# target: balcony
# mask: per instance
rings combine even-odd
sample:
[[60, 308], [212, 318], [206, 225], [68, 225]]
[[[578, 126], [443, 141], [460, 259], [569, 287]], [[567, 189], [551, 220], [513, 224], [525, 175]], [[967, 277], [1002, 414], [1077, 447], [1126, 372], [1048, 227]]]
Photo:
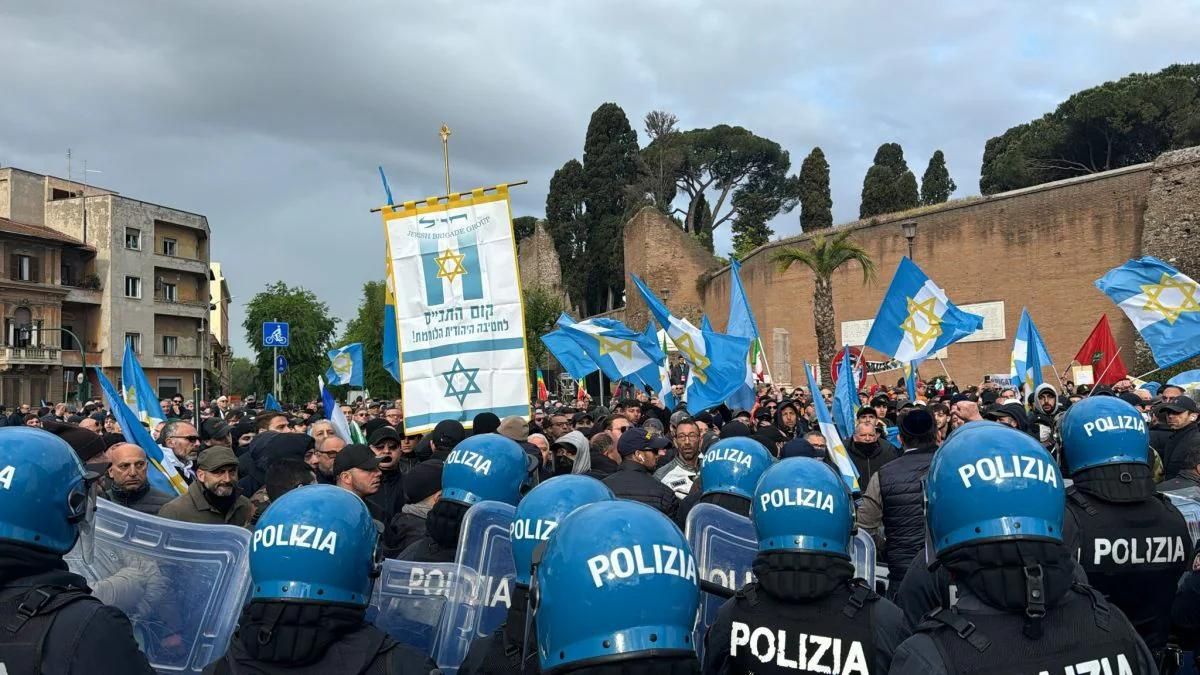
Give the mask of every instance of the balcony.
[[71, 278], [64, 275], [60, 284], [69, 290], [63, 301], [98, 305], [102, 303], [102, 283], [95, 274]]
[[196, 369], [200, 367], [200, 357], [198, 354], [194, 355], [180, 354], [166, 354], [156, 351], [153, 358], [153, 363], [143, 365], [156, 368], [187, 369]]
[[24, 347], [2, 346], [0, 350], [0, 368], [10, 369], [14, 366], [54, 366], [61, 365], [61, 350], [53, 347]]
[[208, 303], [202, 300], [190, 300], [180, 299], [177, 295], [169, 299], [161, 290], [154, 293], [154, 301], [156, 305], [155, 312], [199, 318], [207, 318], [209, 313]]
[[154, 255], [154, 262], [155, 266], [176, 270], [185, 271], [208, 276], [208, 262], [204, 260], [194, 258], [168, 255], [164, 254], [160, 251], [156, 251]]

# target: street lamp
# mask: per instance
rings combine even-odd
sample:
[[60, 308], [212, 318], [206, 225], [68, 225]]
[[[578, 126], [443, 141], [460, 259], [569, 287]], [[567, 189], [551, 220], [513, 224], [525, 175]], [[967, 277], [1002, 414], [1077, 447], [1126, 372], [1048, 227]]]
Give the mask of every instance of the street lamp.
[[918, 225], [917, 221], [906, 221], [901, 224], [904, 237], [906, 238], [908, 246], [908, 256], [910, 260], [913, 258], [913, 243], [916, 236]]
[[[79, 347], [81, 354], [81, 371], [76, 377], [78, 386], [77, 398], [80, 405], [91, 396], [91, 389], [86, 377], [86, 347], [83, 341], [71, 330], [64, 328], [40, 328], [38, 333], [47, 332], [59, 332], [68, 334]], [[17, 328], [22, 339], [29, 339], [32, 334], [32, 328], [28, 325], [22, 325]]]

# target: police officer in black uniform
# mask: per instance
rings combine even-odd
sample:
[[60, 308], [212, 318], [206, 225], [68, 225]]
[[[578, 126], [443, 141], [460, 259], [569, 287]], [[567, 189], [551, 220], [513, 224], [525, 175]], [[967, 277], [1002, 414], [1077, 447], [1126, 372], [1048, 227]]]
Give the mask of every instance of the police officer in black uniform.
[[366, 611], [380, 566], [379, 529], [364, 502], [351, 492], [328, 485], [308, 485], [290, 491], [273, 502], [256, 523], [250, 554], [252, 594], [240, 617], [238, 627], [225, 654], [202, 671], [207, 675], [253, 675], [337, 673], [347, 675], [426, 675], [438, 669], [424, 654], [398, 643], [366, 620]]
[[926, 482], [928, 529], [937, 564], [946, 566], [959, 591], [956, 607], [934, 611], [899, 648], [892, 662], [891, 675], [912, 675], [1093, 672], [1149, 675], [1157, 672], [1153, 657], [1124, 614], [1098, 591], [1073, 579], [1075, 565], [1062, 541], [1065, 494], [1062, 475], [1050, 454], [1028, 434], [996, 423], [974, 422], [955, 430], [935, 455]]
[[894, 653], [909, 632], [900, 609], [875, 593], [861, 580], [855, 579], [850, 550], [854, 529], [853, 505], [846, 486], [832, 468], [817, 459], [796, 457], [783, 460], [765, 472], [754, 494], [752, 515], [759, 543], [759, 553], [753, 565], [757, 581], [748, 584], [722, 606], [706, 637], [703, 671], [707, 674], [784, 673], [887, 673]]
[[1166, 497], [1156, 493], [1151, 469], [1149, 439], [1143, 416], [1130, 404], [1115, 397], [1098, 396], [1085, 399], [1068, 409], [1061, 424], [1064, 469], [1074, 482], [1067, 490], [1067, 505], [1080, 529], [1080, 561], [1091, 586], [1100, 591], [1126, 615], [1157, 659], [1161, 670], [1178, 666], [1178, 650], [1166, 650], [1170, 626], [1170, 608], [1180, 578], [1190, 567], [1193, 546], [1185, 518]]
[[70, 573], [62, 557], [81, 541], [85, 556], [90, 556], [94, 502], [92, 483], [98, 476], [86, 472], [72, 448], [57, 436], [33, 427], [0, 428], [0, 672], [9, 675], [55, 674], [122, 675], [154, 672], [136, 643], [129, 620], [119, 609], [105, 605], [94, 598], [83, 577]]

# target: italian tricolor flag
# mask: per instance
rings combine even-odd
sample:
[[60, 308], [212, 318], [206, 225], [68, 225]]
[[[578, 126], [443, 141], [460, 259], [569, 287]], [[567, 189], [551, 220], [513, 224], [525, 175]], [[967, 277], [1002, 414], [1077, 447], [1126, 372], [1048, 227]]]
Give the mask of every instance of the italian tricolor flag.
[[761, 339], [756, 337], [752, 342], [748, 357], [750, 366], [756, 380], [761, 383], [771, 384], [771, 378], [766, 368], [765, 358], [762, 347]]

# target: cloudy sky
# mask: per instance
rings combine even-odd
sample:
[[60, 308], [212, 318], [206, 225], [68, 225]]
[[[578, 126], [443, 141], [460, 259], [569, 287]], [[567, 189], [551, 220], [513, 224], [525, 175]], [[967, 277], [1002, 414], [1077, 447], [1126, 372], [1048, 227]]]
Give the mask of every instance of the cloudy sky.
[[[684, 128], [735, 123], [778, 142], [792, 154], [794, 171], [813, 146], [822, 146], [831, 163], [835, 221], [856, 217], [862, 178], [880, 142], [898, 141], [918, 178], [934, 149], [944, 149], [960, 196], [976, 194], [982, 147], [989, 137], [1046, 112], [1074, 91], [1128, 74], [1199, 59], [1200, 3], [1193, 0], [1046, 2], [991, 0], [946, 3], [759, 1], [364, 2], [217, 0], [62, 2], [55, 0], [7, 0], [0, 4], [0, 29], [8, 59], [0, 89], [0, 164], [65, 175], [67, 150], [101, 172], [91, 180], [126, 195], [208, 215], [213, 234], [212, 258], [223, 262], [234, 296], [235, 353], [247, 356], [240, 304], [275, 279], [309, 287], [343, 320], [353, 316], [364, 280], [383, 278], [382, 226], [367, 210], [384, 200], [375, 167], [384, 165], [397, 199], [427, 197], [442, 186], [439, 123], [452, 126], [452, 173], [456, 190], [527, 178], [530, 185], [514, 190], [514, 215], [542, 215], [549, 176], [566, 160], [580, 157], [589, 114], [606, 100], [621, 104], [644, 144], [641, 118], [655, 108], [675, 112]], [[779, 236], [798, 232], [798, 210], [773, 222]], [[717, 235], [718, 249], [729, 249], [728, 228]]]

